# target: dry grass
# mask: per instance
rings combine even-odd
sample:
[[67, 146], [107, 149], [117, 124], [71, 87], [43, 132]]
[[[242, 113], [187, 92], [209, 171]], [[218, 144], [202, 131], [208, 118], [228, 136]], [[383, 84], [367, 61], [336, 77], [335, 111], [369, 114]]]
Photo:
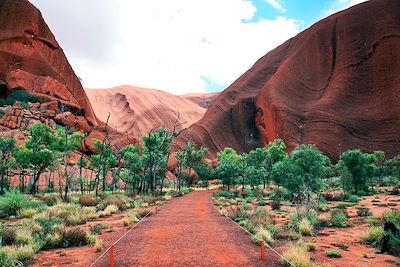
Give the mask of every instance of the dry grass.
[[274, 241], [273, 237], [270, 231], [269, 231], [262, 226], [260, 226], [253, 237], [252, 236], [252, 241], [257, 244], [260, 244], [261, 241], [263, 241], [267, 243], [268, 244], [272, 244]]
[[299, 223], [298, 227], [299, 229], [299, 233], [304, 236], [310, 236], [312, 235], [313, 227], [309, 221], [305, 218], [303, 218]]
[[301, 245], [291, 245], [287, 251], [283, 253], [284, 259], [282, 257], [281, 262], [286, 266], [291, 266], [290, 264], [291, 262], [294, 266], [301, 267], [312, 267], [313, 265], [309, 253], [307, 252], [305, 247]]
[[99, 252], [103, 250], [103, 240], [99, 238], [96, 238], [95, 245], [94, 245], [96, 252]]

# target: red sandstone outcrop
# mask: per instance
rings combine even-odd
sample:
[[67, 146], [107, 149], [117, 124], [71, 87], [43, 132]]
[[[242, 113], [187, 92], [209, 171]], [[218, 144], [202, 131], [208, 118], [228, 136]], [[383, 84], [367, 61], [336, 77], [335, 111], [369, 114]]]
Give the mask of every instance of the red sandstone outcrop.
[[101, 120], [105, 122], [110, 112], [109, 125], [120, 132], [133, 134], [138, 137], [148, 134], [152, 130], [160, 127], [164, 127], [170, 130], [173, 128], [174, 124], [178, 125], [180, 129], [186, 128], [201, 118], [206, 110], [200, 104], [205, 102], [207, 98], [202, 99], [200, 93], [198, 102], [186, 99], [186, 97], [173, 95], [159, 90], [142, 88], [131, 86], [121, 86], [108, 89], [85, 89], [97, 117]]
[[176, 141], [181, 147], [188, 138], [199, 144], [204, 144], [212, 154], [228, 146], [242, 152], [261, 146], [277, 138], [283, 139], [291, 150], [299, 144], [306, 143], [315, 144], [318, 148], [334, 159], [342, 152], [349, 149], [360, 148], [365, 151], [384, 150], [390, 158], [400, 152], [400, 0], [371, 0], [323, 19], [295, 37], [289, 40], [257, 61], [254, 66], [220, 94], [201, 120], [190, 127]]
[[179, 96], [191, 101], [204, 108], [207, 109], [211, 106], [214, 101], [218, 96], [221, 93], [217, 92], [215, 93], [193, 93], [181, 95]]
[[[39, 10], [26, 0], [2, 0], [0, 3], [0, 97], [5, 98], [14, 90], [19, 89], [25, 90], [44, 101], [56, 101], [60, 105], [65, 105], [78, 116], [84, 116], [91, 126], [96, 126], [98, 122], [92, 109], [85, 93], [77, 77], [68, 62], [60, 46], [44, 21]], [[14, 121], [13, 127], [19, 122]]]

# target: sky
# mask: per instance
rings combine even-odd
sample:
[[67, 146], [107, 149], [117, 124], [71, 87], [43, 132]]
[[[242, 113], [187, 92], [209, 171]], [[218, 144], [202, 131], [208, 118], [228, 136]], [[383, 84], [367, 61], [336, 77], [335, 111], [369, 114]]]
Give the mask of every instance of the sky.
[[363, 0], [140, 0], [30, 0], [40, 11], [67, 57], [75, 72], [82, 80], [84, 88], [109, 88], [125, 84], [163, 90], [177, 95], [187, 93], [220, 91], [226, 88], [245, 72], [260, 58], [268, 52], [321, 19], [336, 12], [365, 1]]

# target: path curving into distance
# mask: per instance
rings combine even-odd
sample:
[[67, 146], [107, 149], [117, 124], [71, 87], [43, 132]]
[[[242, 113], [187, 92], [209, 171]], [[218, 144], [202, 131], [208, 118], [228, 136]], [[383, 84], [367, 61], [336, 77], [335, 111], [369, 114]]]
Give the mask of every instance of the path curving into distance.
[[[148, 218], [137, 226], [115, 246], [115, 266], [121, 267], [142, 266], [279, 266], [279, 258], [267, 250], [267, 261], [260, 262], [260, 248], [251, 242], [251, 237], [227, 218], [220, 215], [210, 202], [212, 191], [201, 191], [191, 193], [183, 197], [173, 199], [167, 204], [159, 208], [158, 213]], [[108, 254], [96, 266], [108, 266]]]

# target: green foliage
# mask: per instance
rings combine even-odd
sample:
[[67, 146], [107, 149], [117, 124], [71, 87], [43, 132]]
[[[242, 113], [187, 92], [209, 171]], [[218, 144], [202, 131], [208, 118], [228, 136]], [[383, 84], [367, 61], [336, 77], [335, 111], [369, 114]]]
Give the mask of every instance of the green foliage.
[[346, 199], [347, 202], [356, 203], [358, 203], [360, 199], [356, 196], [354, 195], [353, 195]]
[[6, 100], [1, 98], [0, 99], [0, 106], [5, 106], [6, 104]]
[[237, 154], [236, 151], [231, 148], [225, 148], [223, 151], [218, 153], [217, 155], [219, 162], [218, 166], [215, 170], [215, 176], [220, 179], [221, 179], [224, 185], [228, 185], [227, 186], [229, 192], [230, 186], [234, 180], [239, 177], [242, 170], [242, 156]]
[[332, 209], [330, 212], [330, 225], [336, 227], [347, 227], [348, 225], [347, 223], [348, 219], [346, 213], [341, 209]]
[[235, 193], [230, 192], [226, 191], [220, 191], [218, 192], [213, 194], [213, 198], [216, 199], [223, 197], [223, 198], [232, 199], [236, 197]]
[[15, 244], [16, 240], [16, 232], [14, 228], [12, 227], [7, 227], [3, 225], [0, 228], [0, 238], [1, 240], [0, 245], [11, 245]]
[[333, 250], [329, 250], [325, 252], [325, 255], [330, 258], [339, 258], [341, 257], [341, 253], [339, 251]]
[[7, 192], [4, 197], [0, 197], [0, 212], [4, 217], [14, 216], [18, 215], [18, 212], [23, 209], [27, 207], [29, 203], [25, 196], [18, 191], [16, 190], [12, 190], [14, 191]]
[[383, 228], [384, 227], [379, 227], [373, 226], [369, 228], [367, 232], [362, 234], [361, 236], [361, 240], [363, 244], [374, 246], [374, 247], [378, 245], [384, 237], [385, 236], [385, 232]]
[[301, 221], [302, 222], [303, 221], [304, 228], [306, 223], [302, 220], [307, 220], [310, 226], [309, 228], [312, 230], [312, 226], [316, 225], [318, 221], [318, 216], [317, 212], [313, 210], [301, 209], [297, 209], [289, 219], [289, 227], [295, 230], [300, 232]]
[[356, 194], [361, 190], [368, 191], [367, 183], [369, 179], [373, 174], [371, 170], [376, 159], [376, 157], [372, 154], [366, 154], [357, 149], [358, 150], [350, 150], [342, 153], [336, 166], [341, 178], [343, 187], [347, 192], [354, 190]]
[[6, 100], [6, 104], [8, 105], [12, 105], [17, 101], [22, 102], [28, 103], [26, 102], [34, 103], [39, 102], [39, 99], [33, 96], [28, 92], [23, 90], [15, 90], [10, 94]]
[[13, 266], [14, 264], [14, 263], [11, 259], [6, 253], [1, 250], [0, 251], [0, 266], [3, 267]]
[[5, 115], [5, 111], [1, 109], [0, 110], [0, 118], [1, 118]]

